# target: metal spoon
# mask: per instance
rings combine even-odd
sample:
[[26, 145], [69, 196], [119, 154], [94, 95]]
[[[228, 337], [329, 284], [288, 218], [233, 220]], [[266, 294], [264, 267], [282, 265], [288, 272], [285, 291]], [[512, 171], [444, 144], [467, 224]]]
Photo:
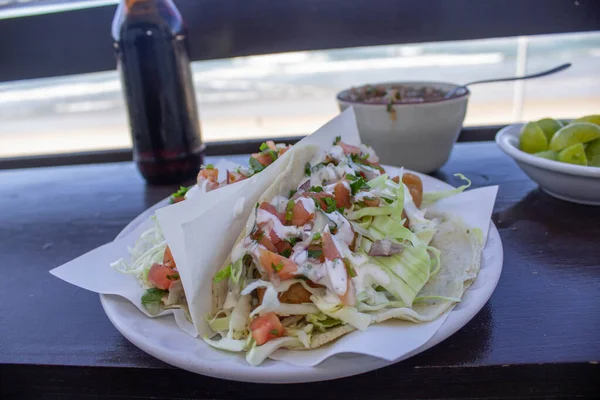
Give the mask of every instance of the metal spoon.
[[510, 81], [523, 80], [527, 79], [536, 78], [549, 75], [559, 72], [568, 68], [573, 64], [569, 63], [566, 63], [551, 69], [538, 73], [517, 77], [513, 77], [490, 79], [470, 82], [461, 86], [457, 87], [449, 92], [444, 96], [444, 100], [450, 98], [457, 94], [458, 91], [462, 91], [466, 90], [466, 87], [471, 85], [483, 83], [499, 82]]

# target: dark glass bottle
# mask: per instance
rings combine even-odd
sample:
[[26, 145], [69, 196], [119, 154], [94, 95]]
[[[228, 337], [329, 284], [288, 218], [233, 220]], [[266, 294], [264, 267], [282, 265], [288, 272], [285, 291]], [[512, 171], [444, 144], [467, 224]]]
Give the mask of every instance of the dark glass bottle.
[[204, 148], [201, 138], [196, 101], [189, 62], [186, 30], [180, 14], [171, 0], [121, 0], [113, 21], [112, 32], [127, 107], [132, 138], [134, 159], [143, 177], [151, 184], [170, 184], [184, 182], [194, 177], [201, 165]]

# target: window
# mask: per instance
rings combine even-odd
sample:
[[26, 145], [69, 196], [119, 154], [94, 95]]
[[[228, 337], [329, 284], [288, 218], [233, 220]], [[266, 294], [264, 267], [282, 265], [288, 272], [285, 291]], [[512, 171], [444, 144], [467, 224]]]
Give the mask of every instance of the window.
[[[519, 73], [543, 70], [565, 62], [573, 62], [571, 69], [553, 76], [525, 82], [489, 84], [473, 87], [465, 126], [504, 124], [548, 116], [566, 118], [600, 112], [600, 32], [508, 38], [364, 47], [345, 49], [296, 52], [197, 62], [192, 64], [204, 141], [208, 142], [250, 138], [302, 135], [312, 131], [338, 113], [334, 95], [340, 90], [354, 85], [397, 80], [436, 80], [462, 83], [485, 78], [512, 76]], [[124, 148], [131, 147], [119, 78], [116, 71], [89, 74], [0, 83], [0, 157]]]

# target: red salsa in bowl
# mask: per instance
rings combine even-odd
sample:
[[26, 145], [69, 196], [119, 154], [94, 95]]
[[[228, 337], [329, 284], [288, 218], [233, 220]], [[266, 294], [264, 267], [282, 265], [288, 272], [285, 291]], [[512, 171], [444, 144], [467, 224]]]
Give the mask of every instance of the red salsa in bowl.
[[343, 92], [339, 95], [340, 100], [351, 102], [355, 102], [375, 104], [386, 104], [390, 105], [401, 104], [409, 104], [430, 102], [443, 100], [445, 95], [449, 92], [431, 86], [398, 84], [386, 85], [366, 85], [349, 89]]

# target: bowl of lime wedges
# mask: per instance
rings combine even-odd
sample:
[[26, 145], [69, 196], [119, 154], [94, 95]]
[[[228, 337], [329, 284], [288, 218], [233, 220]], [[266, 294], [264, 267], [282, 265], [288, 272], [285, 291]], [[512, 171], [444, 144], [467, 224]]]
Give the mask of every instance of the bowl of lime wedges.
[[501, 129], [496, 136], [496, 142], [502, 151], [514, 159], [521, 169], [547, 193], [560, 199], [581, 204], [600, 205], [600, 115], [590, 115], [570, 121], [547, 118], [522, 124], [514, 124]]

